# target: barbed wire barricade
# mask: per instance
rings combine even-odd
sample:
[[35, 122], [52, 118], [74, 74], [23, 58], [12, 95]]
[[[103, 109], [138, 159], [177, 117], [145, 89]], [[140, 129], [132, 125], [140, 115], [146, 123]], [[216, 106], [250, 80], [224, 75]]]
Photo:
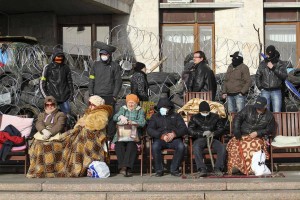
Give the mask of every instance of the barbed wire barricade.
[[[51, 60], [51, 52], [56, 48], [63, 48], [66, 56], [66, 61], [72, 71], [75, 93], [75, 101], [71, 103], [71, 110], [74, 115], [82, 115], [86, 108], [88, 97], [89, 70], [93, 62], [91, 55], [96, 50], [88, 46], [78, 46], [69, 44], [65, 47], [59, 44], [53, 47], [38, 45], [31, 45], [19, 42], [9, 43], [7, 51], [9, 59], [4, 67], [0, 67], [0, 112], [12, 114], [30, 114], [35, 117], [38, 113], [43, 110], [43, 99], [39, 89], [39, 80], [44, 66], [48, 64]], [[157, 65], [161, 62], [159, 66], [161, 72], [154, 72], [148, 73], [148, 80], [151, 93], [150, 100], [156, 102], [162, 97], [169, 97], [175, 104], [177, 108], [181, 107], [183, 104], [182, 94], [183, 96], [184, 86], [181, 80], [181, 74], [186, 65], [192, 65], [193, 56], [194, 42], [198, 42], [193, 35], [183, 35], [175, 34], [162, 37], [157, 36], [150, 32], [145, 31], [132, 26], [124, 25], [120, 25], [113, 28], [108, 36], [103, 38], [103, 42], [110, 41], [109, 43], [117, 47], [116, 51], [113, 55], [113, 60], [116, 60], [122, 68], [123, 86], [117, 98], [124, 99], [126, 95], [130, 93], [130, 78], [133, 73], [132, 68], [137, 61], [144, 62], [150, 71], [155, 70]], [[255, 85], [255, 79], [254, 75], [260, 62], [259, 56], [260, 52], [258, 44], [251, 44], [216, 36], [213, 38], [208, 35], [199, 43], [203, 45], [199, 48], [206, 53], [210, 66], [215, 70], [218, 88], [216, 98], [216, 100], [222, 103], [226, 103], [221, 97], [221, 92], [226, 70], [231, 61], [230, 55], [237, 51], [243, 51], [244, 62], [249, 68], [252, 75], [252, 85], [247, 95], [247, 104], [252, 104], [260, 92]], [[296, 67], [299, 63], [292, 63], [292, 55], [296, 50], [284, 48], [282, 49], [278, 48], [279, 52], [283, 55], [282, 60], [288, 60], [287, 65], [292, 65]], [[287, 90], [285, 100], [287, 105], [291, 107], [299, 107], [300, 101], [292, 93]], [[212, 45], [215, 52], [212, 52]], [[164, 57], [166, 61], [161, 61]]]

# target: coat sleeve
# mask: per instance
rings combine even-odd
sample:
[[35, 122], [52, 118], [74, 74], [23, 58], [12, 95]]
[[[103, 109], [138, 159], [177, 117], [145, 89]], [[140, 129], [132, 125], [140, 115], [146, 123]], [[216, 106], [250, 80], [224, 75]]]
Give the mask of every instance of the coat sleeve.
[[94, 94], [95, 78], [95, 68], [96, 62], [94, 62], [91, 68], [89, 78], [89, 95], [93, 95]]
[[201, 128], [200, 129], [196, 123], [195, 124], [194, 116], [192, 116], [191, 119], [188, 124], [188, 134], [193, 137], [196, 137], [203, 136], [203, 132]]
[[60, 132], [64, 132], [64, 128], [66, 123], [66, 115], [64, 113], [60, 112], [59, 112], [55, 115], [58, 115], [56, 123], [55, 123], [49, 131], [53, 134], [51, 135], [54, 135]]
[[43, 68], [42, 77], [41, 75], [39, 86], [40, 86], [40, 90], [44, 98], [47, 96], [49, 96], [49, 93], [47, 89], [47, 85], [48, 71], [49, 65], [47, 65]]
[[37, 131], [41, 132], [42, 130], [46, 128], [44, 121], [44, 116], [43, 118], [44, 114], [42, 113], [41, 112], [38, 116], [38, 118], [36, 122], [35, 126], [37, 130]]
[[214, 136], [217, 137], [221, 137], [224, 133], [225, 131], [224, 124], [221, 118], [218, 117], [217, 123], [216, 123], [214, 132]]
[[125, 116], [125, 109], [122, 107], [121, 106], [119, 110], [113, 117], [113, 121], [117, 122], [120, 120], [117, 118], [120, 118], [118, 117], [122, 115]]
[[73, 99], [74, 97], [74, 91], [73, 84], [72, 75], [71, 71], [69, 67], [67, 67], [67, 80], [70, 91], [70, 98]]
[[256, 72], [255, 79], [256, 85], [259, 90], [263, 89], [262, 86], [262, 79], [261, 81], [263, 73], [262, 70], [263, 72], [263, 61], [259, 66]]
[[243, 109], [235, 116], [233, 124], [233, 133], [236, 138], [239, 139], [242, 137], [241, 130], [241, 126], [244, 120], [246, 119], [247, 113], [250, 113], [246, 110], [249, 108], [246, 107]]
[[284, 81], [287, 77], [288, 76], [287, 73], [286, 67], [284, 66], [282, 62], [278, 62], [274, 67], [274, 74], [279, 78]]
[[176, 128], [178, 129], [172, 131], [174, 131], [176, 135], [176, 137], [182, 137], [188, 134], [188, 130], [186, 125], [182, 117], [178, 114], [176, 114]]
[[245, 65], [245, 67], [243, 69], [242, 77], [244, 81], [245, 79], [245, 84], [243, 86], [241, 90], [241, 92], [243, 95], [247, 94], [249, 89], [251, 86], [252, 82], [249, 69], [248, 66]]
[[115, 87], [113, 93], [113, 97], [117, 97], [122, 86], [121, 70], [121, 67], [117, 64], [116, 63], [116, 68], [114, 74], [114, 79]]
[[229, 66], [228, 68], [225, 75], [224, 82], [222, 90], [222, 94], [227, 94], [227, 82], [226, 81], [228, 80], [229, 72]]
[[145, 114], [142, 108], [140, 108], [138, 112], [137, 118], [138, 119], [134, 121], [140, 126], [138, 127], [144, 127], [146, 122], [145, 118]]
[[195, 75], [193, 83], [193, 92], [196, 92], [201, 91], [201, 90], [204, 86], [208, 74], [207, 73], [203, 74], [202, 75], [203, 71], [201, 68], [200, 70], [201, 66], [197, 67], [197, 68], [195, 72]]
[[144, 78], [142, 76], [138, 76], [137, 79], [137, 86], [138, 96], [142, 97], [142, 99], [146, 99], [148, 98], [148, 94], [146, 93], [149, 91], [145, 91], [146, 85]]
[[192, 73], [191, 71], [187, 81], [187, 90], [190, 92], [194, 91], [193, 90], [193, 84], [195, 76], [195, 72], [193, 71]]
[[147, 131], [148, 135], [154, 138], [160, 139], [160, 138], [162, 134], [161, 132], [156, 129], [158, 129], [157, 122], [155, 118], [156, 118], [156, 114], [155, 114], [153, 115], [152, 115], [148, 123], [147, 127]]

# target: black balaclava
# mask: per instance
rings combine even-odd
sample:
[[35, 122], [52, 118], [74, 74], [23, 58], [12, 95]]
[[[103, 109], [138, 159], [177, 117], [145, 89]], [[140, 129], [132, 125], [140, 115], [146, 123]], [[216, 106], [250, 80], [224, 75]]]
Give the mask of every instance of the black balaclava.
[[266, 54], [269, 55], [269, 58], [266, 58], [265, 61], [267, 62], [271, 62], [273, 64], [277, 63], [279, 61], [280, 53], [276, 50], [275, 46], [271, 45], [269, 45], [266, 49]]
[[232, 63], [233, 67], [236, 67], [243, 63], [243, 57], [237, 56], [238, 57], [233, 57], [232, 59]]

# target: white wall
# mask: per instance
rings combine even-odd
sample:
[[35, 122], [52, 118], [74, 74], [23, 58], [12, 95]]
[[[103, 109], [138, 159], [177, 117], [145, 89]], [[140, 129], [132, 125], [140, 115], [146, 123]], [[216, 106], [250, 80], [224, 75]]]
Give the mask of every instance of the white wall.
[[[217, 69], [216, 73], [226, 72], [228, 66], [231, 62], [231, 58], [228, 56], [236, 51], [242, 50], [244, 57], [244, 63], [248, 65], [250, 69], [251, 74], [255, 73], [258, 63], [259, 46], [258, 37], [257, 33], [253, 27], [253, 23], [260, 31], [260, 39], [263, 44], [264, 29], [263, 14], [263, 0], [240, 0], [239, 2], [243, 2], [244, 6], [240, 8], [217, 10], [215, 12], [215, 30], [216, 40], [219, 40], [219, 42], [216, 46], [216, 55]], [[232, 0], [215, 0], [215, 2], [232, 2]], [[223, 42], [223, 46], [221, 46], [221, 41]]]

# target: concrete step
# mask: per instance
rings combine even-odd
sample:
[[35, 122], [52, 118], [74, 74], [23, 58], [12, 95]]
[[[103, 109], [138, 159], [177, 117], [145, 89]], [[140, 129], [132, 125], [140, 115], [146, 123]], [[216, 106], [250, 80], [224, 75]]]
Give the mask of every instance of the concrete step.
[[75, 200], [79, 199], [86, 200], [128, 200], [167, 200], [165, 199], [180, 200], [184, 199], [193, 200], [228, 200], [237, 199], [250, 200], [254, 199], [259, 200], [266, 200], [283, 199], [296, 200], [300, 199], [300, 191], [291, 190], [286, 190], [276, 191], [272, 190], [272, 191], [212, 191], [186, 192], [125, 192], [121, 193], [113, 192], [52, 192], [14, 192], [16, 193], [8, 192], [1, 192], [0, 199], [11, 200], [25, 200], [40, 199], [54, 200], [58, 199], [69, 200]]

